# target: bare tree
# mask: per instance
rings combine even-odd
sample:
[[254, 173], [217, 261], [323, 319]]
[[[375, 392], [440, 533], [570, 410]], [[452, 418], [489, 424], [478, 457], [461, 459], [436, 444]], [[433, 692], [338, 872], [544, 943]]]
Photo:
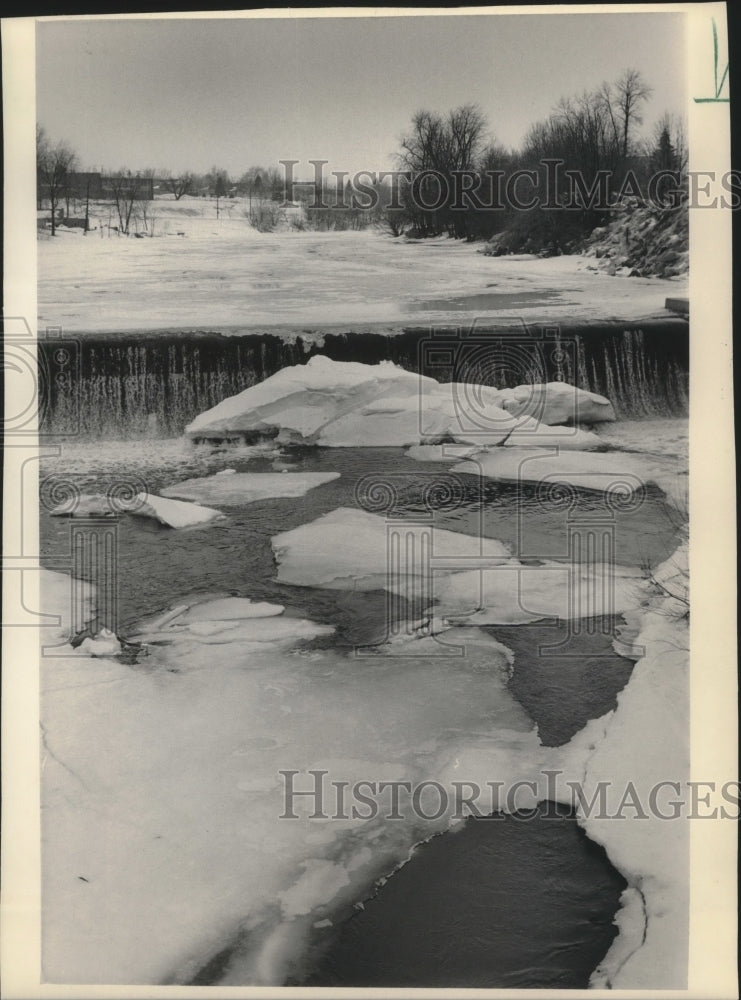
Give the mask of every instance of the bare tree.
[[131, 221], [134, 214], [135, 206], [142, 196], [144, 185], [144, 179], [141, 173], [132, 174], [131, 170], [121, 169], [112, 176], [112, 190], [119, 221], [119, 232], [128, 235]]
[[43, 127], [36, 125], [37, 185], [40, 191], [43, 186], [48, 193], [51, 210], [51, 233], [53, 237], [56, 233], [56, 218], [57, 204], [68, 188], [69, 177], [76, 163], [76, 154], [64, 140], [51, 145]]
[[141, 218], [145, 232], [149, 232], [149, 236], [154, 236], [154, 229], [157, 216], [156, 211], [156, 205], [153, 198], [155, 170], [150, 167], [139, 174], [142, 182], [137, 192], [135, 211], [135, 215]]
[[478, 104], [470, 103], [461, 106], [448, 114], [447, 131], [449, 135], [449, 153], [453, 169], [460, 170], [468, 170], [472, 168], [480, 152], [484, 134], [487, 127], [486, 117]]
[[[422, 109], [413, 116], [410, 131], [402, 137], [398, 158], [400, 165], [415, 177], [419, 177], [421, 199], [426, 204], [435, 204], [441, 185], [446, 187], [449, 195], [453, 190], [452, 176], [454, 171], [464, 171], [472, 169], [480, 153], [487, 124], [485, 116], [477, 104], [465, 104], [449, 112], [446, 117]], [[445, 228], [461, 236], [460, 225], [465, 222], [465, 214], [450, 212], [449, 198], [441, 197], [440, 207], [431, 210], [419, 209], [409, 203], [408, 208], [414, 225], [428, 232], [436, 233]]]
[[634, 69], [629, 69], [624, 71], [615, 86], [616, 94], [616, 101], [621, 127], [621, 150], [623, 158], [627, 158], [629, 150], [629, 143], [634, 126], [641, 125], [643, 120], [641, 109], [642, 105], [651, 95], [652, 89], [645, 81], [639, 71]]
[[163, 176], [167, 189], [174, 195], [176, 201], [179, 201], [182, 196], [191, 193], [193, 187], [194, 177], [191, 172], [186, 172], [177, 176], [173, 176], [167, 171]]

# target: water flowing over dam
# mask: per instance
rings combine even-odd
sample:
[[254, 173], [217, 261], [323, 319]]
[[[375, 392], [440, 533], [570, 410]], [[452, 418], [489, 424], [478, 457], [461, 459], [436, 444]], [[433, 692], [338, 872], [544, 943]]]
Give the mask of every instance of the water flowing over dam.
[[230, 336], [215, 332], [130, 335], [103, 334], [81, 338], [49, 337], [39, 340], [39, 363], [42, 392], [42, 432], [91, 438], [177, 436], [197, 414], [288, 366], [303, 363], [317, 353], [335, 360], [373, 364], [385, 360], [442, 381], [471, 382], [502, 388], [535, 382], [562, 380], [610, 398], [619, 416], [686, 416], [689, 384], [689, 326], [683, 318], [669, 317], [632, 323], [618, 322], [555, 327], [506, 325], [474, 327], [471, 331], [453, 327], [408, 327], [395, 332], [370, 333], [301, 331], [293, 337], [269, 332]]

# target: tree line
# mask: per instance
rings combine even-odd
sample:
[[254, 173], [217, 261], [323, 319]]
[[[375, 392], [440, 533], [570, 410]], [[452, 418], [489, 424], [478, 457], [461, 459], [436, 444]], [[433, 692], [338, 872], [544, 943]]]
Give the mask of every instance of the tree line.
[[[531, 126], [519, 150], [508, 150], [490, 137], [488, 121], [478, 104], [465, 104], [444, 115], [426, 110], [417, 111], [400, 143], [396, 161], [405, 174], [399, 205], [386, 211], [387, 224], [393, 233], [421, 236], [446, 235], [470, 239], [500, 237], [507, 250], [551, 248], [555, 252], [568, 251], [590, 230], [604, 223], [620, 194], [641, 197], [659, 171], [674, 175], [675, 185], [680, 188], [687, 165], [687, 148], [682, 121], [665, 113], [648, 139], [640, 135], [645, 108], [653, 90], [637, 70], [627, 68], [618, 79], [575, 97], [561, 98], [547, 118]], [[673, 208], [682, 202], [677, 196], [666, 203]], [[662, 192], [666, 192], [673, 179], [666, 177]], [[506, 181], [507, 197], [501, 192]]]
[[[640, 131], [651, 88], [636, 69], [626, 69], [615, 81], [559, 101], [547, 117], [530, 127], [519, 150], [506, 149], [492, 137], [488, 120], [478, 104], [467, 103], [444, 114], [424, 109], [416, 112], [400, 141], [394, 178], [370, 174], [364, 185], [338, 171], [333, 182], [317, 171], [314, 182], [293, 182], [276, 166], [252, 166], [236, 179], [217, 165], [205, 173], [121, 169], [107, 172], [105, 196], [115, 207], [119, 231], [129, 234], [133, 219], [141, 220], [145, 229], [154, 216], [152, 191], [169, 192], [177, 202], [186, 195], [214, 198], [217, 218], [224, 198], [238, 196], [247, 201], [246, 216], [262, 232], [274, 228], [280, 215], [275, 203], [297, 200], [304, 210], [292, 220], [298, 228], [343, 229], [382, 224], [395, 235], [422, 237], [445, 234], [455, 238], [495, 240], [506, 250], [543, 250], [566, 253], [609, 217], [610, 205], [626, 194], [640, 196], [650, 178], [660, 172], [684, 175], [687, 165], [687, 147], [682, 121], [666, 113], [646, 139]], [[65, 200], [84, 198], [86, 229], [89, 210], [91, 174], [76, 174], [77, 158], [68, 142], [51, 143], [43, 128], [37, 128], [37, 175], [39, 198], [42, 192], [51, 204], [51, 227], [54, 234], [58, 207]]]

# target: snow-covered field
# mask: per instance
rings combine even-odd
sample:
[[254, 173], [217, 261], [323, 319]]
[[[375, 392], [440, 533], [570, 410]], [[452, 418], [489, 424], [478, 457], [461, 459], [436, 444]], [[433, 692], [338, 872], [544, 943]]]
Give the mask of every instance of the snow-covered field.
[[351, 330], [397, 328], [400, 324], [469, 323], [476, 319], [519, 316], [530, 322], [629, 320], [665, 315], [665, 297], [687, 295], [686, 281], [617, 277], [596, 273], [593, 259], [579, 256], [538, 259], [522, 256], [492, 258], [477, 252], [482, 245], [443, 238], [412, 243], [374, 230], [329, 233], [286, 231], [259, 234], [236, 207], [229, 217], [216, 218], [214, 203], [185, 198], [178, 202], [156, 202], [155, 237], [124, 237], [103, 227], [84, 235], [81, 230], [60, 231], [56, 238], [44, 237], [38, 243], [38, 327], [61, 326], [66, 333], [162, 330], [212, 330], [234, 332], [268, 328], [295, 332], [295, 328]]

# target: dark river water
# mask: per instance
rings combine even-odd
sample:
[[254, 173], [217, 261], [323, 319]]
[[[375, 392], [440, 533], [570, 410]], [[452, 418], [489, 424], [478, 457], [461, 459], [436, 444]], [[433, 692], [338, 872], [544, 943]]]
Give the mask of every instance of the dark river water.
[[461, 830], [439, 836], [420, 846], [410, 862], [400, 869], [365, 906], [342, 923], [336, 935], [316, 949], [314, 969], [299, 983], [305, 986], [333, 986], [499, 988], [587, 988], [589, 976], [608, 949], [616, 933], [611, 921], [626, 883], [605, 859], [604, 851], [588, 840], [566, 808], [543, 803], [535, 817], [497, 814], [492, 817], [467, 820]]
[[[317, 934], [294, 982], [318, 986], [583, 987], [615, 936], [612, 923], [624, 882], [600, 849], [586, 838], [568, 811], [549, 817], [541, 813], [527, 822], [514, 817], [467, 820], [460, 829], [431, 839], [366, 902], [364, 910], [336, 915], [332, 928]], [[117, 520], [118, 621], [113, 623], [123, 635], [132, 634], [139, 619], [200, 594], [230, 594], [281, 603], [311, 619], [336, 625], [336, 634], [315, 643], [345, 647], [383, 640], [386, 594], [285, 586], [277, 583], [270, 538], [340, 507], [357, 507], [356, 483], [363, 477], [394, 478], [396, 502], [386, 517], [413, 519], [429, 508], [429, 482], [446, 477], [445, 467], [416, 463], [395, 449], [308, 449], [284, 455], [283, 464], [294, 471], [338, 471], [341, 477], [296, 499], [276, 499], [226, 508], [227, 519], [202, 529], [174, 531], [141, 517], [123, 516]], [[490, 627], [489, 632], [515, 652], [515, 667], [509, 689], [538, 726], [543, 744], [562, 745], [590, 719], [608, 712], [631, 674], [632, 662], [613, 652], [609, 628], [585, 629], [568, 658], [547, 653], [564, 637], [555, 624]], [[537, 489], [464, 477], [454, 499], [433, 508], [434, 526], [465, 533], [477, 531], [507, 543], [516, 557], [525, 532], [529, 559], [562, 559], [566, 512], [543, 505]], [[676, 527], [659, 491], [651, 492], [636, 510], [615, 513], [616, 562], [629, 566], [659, 563], [677, 547]], [[234, 452], [197, 453], [165, 468], [142, 463], [125, 473], [154, 493], [183, 479], [230, 467], [242, 471], [276, 471], [271, 459], [241, 460]], [[116, 443], [92, 443], [84, 460], [66, 465], [62, 477], [85, 492], [103, 492], [122, 477], [101, 459]], [[41, 504], [42, 561], [58, 569], [69, 556], [71, 519], [49, 517]], [[579, 491], [577, 508], [590, 515], [605, 502], [597, 493]], [[205, 968], [197, 982], [218, 982], [222, 962]]]

